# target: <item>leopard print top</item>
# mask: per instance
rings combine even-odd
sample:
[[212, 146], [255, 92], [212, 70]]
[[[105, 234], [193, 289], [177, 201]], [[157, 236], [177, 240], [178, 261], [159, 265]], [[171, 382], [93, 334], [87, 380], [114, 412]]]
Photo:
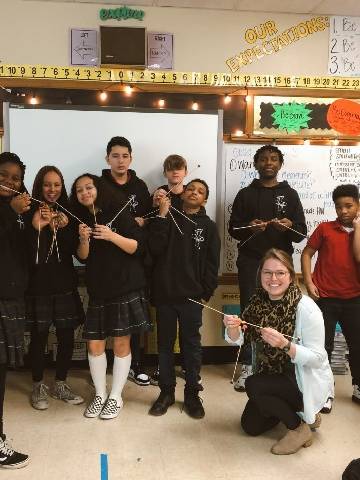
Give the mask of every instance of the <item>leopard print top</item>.
[[[294, 332], [297, 306], [302, 296], [300, 289], [292, 282], [284, 295], [279, 301], [271, 301], [266, 291], [261, 287], [256, 290], [255, 294], [251, 297], [248, 305], [243, 312], [242, 319], [251, 323], [259, 325], [263, 327], [271, 327], [284, 334], [292, 336]], [[280, 349], [272, 347], [267, 343], [263, 341], [259, 330], [253, 327], [249, 326], [244, 334], [245, 344], [251, 343], [256, 356], [253, 361], [254, 373], [284, 373], [289, 367], [290, 361], [288, 355]]]

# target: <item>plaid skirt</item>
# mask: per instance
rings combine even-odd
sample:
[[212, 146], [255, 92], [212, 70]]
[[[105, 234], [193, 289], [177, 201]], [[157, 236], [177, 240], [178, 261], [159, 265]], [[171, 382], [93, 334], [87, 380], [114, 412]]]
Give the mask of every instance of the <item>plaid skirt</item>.
[[41, 332], [48, 331], [51, 325], [57, 328], [72, 328], [76, 329], [80, 324], [84, 323], [85, 317], [80, 297], [78, 291], [61, 294], [42, 296], [30, 296], [26, 297], [26, 330], [31, 332], [34, 328]]
[[119, 297], [108, 299], [99, 300], [90, 297], [86, 317], [83, 334], [83, 338], [89, 340], [104, 340], [108, 337], [117, 337], [124, 336], [143, 331], [151, 330], [151, 324], [149, 312], [149, 304], [143, 290], [132, 292]]
[[24, 343], [24, 326], [25, 322], [24, 303], [22, 299], [10, 300], [0, 300], [0, 364], [6, 364], [13, 367], [23, 365]]

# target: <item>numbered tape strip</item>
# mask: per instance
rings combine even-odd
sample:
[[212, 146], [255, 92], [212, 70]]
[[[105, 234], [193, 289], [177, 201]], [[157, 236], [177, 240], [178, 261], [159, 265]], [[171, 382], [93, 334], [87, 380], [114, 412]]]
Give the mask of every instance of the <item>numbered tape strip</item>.
[[119, 82], [135, 84], [161, 84], [219, 86], [247, 87], [292, 88], [360, 90], [360, 78], [294, 76], [274, 75], [244, 75], [225, 73], [172, 72], [164, 71], [136, 70], [88, 67], [76, 67], [16, 65], [8, 65], [2, 64], [0, 68], [0, 78], [48, 79], [111, 82]]

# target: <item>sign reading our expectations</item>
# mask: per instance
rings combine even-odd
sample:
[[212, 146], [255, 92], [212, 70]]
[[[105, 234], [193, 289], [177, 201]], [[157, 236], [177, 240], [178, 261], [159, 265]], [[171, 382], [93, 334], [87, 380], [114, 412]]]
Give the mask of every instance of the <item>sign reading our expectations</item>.
[[115, 19], [119, 21], [121, 20], [134, 19], [142, 21], [146, 13], [142, 10], [130, 8], [126, 6], [117, 8], [111, 9], [103, 9], [105, 8], [100, 9], [99, 14], [101, 20], [106, 20]]

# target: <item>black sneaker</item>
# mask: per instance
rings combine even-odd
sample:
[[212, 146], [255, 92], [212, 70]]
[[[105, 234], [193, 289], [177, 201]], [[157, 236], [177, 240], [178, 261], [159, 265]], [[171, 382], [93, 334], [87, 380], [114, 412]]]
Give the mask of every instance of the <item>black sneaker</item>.
[[150, 378], [147, 374], [143, 373], [140, 368], [135, 367], [133, 367], [129, 369], [128, 379], [141, 386], [146, 386], [150, 385]]
[[150, 377], [150, 384], [154, 386], [158, 386], [159, 384], [159, 368], [158, 366], [156, 370]]
[[174, 393], [165, 392], [161, 391], [159, 396], [150, 409], [148, 413], [151, 415], [156, 416], [160, 416], [164, 415], [167, 411], [169, 407], [175, 403], [175, 397]]
[[184, 395], [184, 403], [183, 408], [189, 416], [196, 419], [200, 419], [205, 416], [205, 412], [202, 404], [202, 400], [199, 396], [199, 391], [196, 389], [185, 390]]
[[10, 445], [6, 440], [5, 434], [4, 436], [0, 436], [0, 468], [9, 469], [15, 469], [25, 467], [29, 462], [29, 456], [18, 452], [14, 451]]

